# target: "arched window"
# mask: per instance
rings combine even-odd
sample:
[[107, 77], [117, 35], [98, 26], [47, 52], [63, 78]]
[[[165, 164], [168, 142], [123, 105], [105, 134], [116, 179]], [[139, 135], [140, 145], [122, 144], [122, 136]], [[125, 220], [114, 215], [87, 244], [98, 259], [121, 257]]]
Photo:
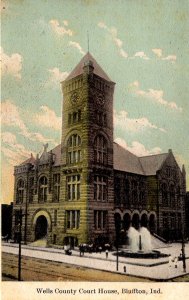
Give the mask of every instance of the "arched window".
[[67, 146], [68, 150], [68, 164], [77, 163], [81, 161], [81, 139], [79, 135], [77, 134], [73, 134], [75, 135], [70, 136], [68, 140]]
[[23, 203], [24, 195], [24, 180], [20, 179], [17, 184], [16, 197], [16, 203]]
[[44, 176], [42, 176], [39, 181], [39, 202], [46, 202], [47, 200], [47, 188], [48, 190], [47, 182], [47, 178]]
[[168, 192], [166, 183], [163, 183], [162, 186], [162, 202], [163, 206], [168, 206]]
[[94, 143], [94, 159], [96, 163], [103, 164], [107, 164], [107, 142], [105, 138], [101, 135], [100, 135], [96, 137]]

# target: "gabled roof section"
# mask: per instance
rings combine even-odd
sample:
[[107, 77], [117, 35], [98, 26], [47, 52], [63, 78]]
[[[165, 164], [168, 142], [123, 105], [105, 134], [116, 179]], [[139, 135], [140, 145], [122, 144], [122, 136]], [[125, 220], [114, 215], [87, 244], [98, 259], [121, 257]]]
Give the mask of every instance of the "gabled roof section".
[[90, 61], [93, 63], [94, 70], [93, 73], [106, 80], [111, 82], [111, 80], [108, 76], [103, 70], [93, 57], [88, 51], [87, 53], [81, 60], [78, 64], [69, 75], [66, 79], [66, 81], [76, 77], [76, 76], [83, 74], [83, 70], [84, 64], [85, 62]]
[[153, 155], [142, 157], [139, 158], [139, 159], [141, 163], [145, 175], [156, 175], [156, 172], [161, 169], [161, 168], [163, 164], [167, 158], [169, 154], [170, 153], [164, 153], [162, 154]]
[[31, 157], [20, 164], [19, 166], [24, 166], [22, 165], [30, 164], [35, 165], [36, 160], [31, 153]]
[[114, 142], [114, 169], [117, 170], [143, 175], [145, 175], [142, 168], [139, 158], [118, 144]]
[[55, 156], [55, 158], [53, 166], [59, 166], [61, 162], [61, 144], [59, 144], [59, 145], [52, 149], [52, 152]]

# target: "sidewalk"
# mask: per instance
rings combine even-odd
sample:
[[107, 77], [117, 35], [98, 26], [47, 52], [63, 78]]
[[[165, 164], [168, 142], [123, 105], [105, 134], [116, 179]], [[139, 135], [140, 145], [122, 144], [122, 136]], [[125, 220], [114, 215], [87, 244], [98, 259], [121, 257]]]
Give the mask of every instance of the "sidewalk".
[[[106, 259], [104, 252], [100, 253], [85, 253], [81, 258], [78, 250], [72, 250], [72, 255], [70, 256], [64, 254], [64, 250], [52, 248], [33, 247], [25, 245], [22, 245], [22, 255], [35, 258], [66, 263], [70, 264], [84, 267], [112, 272], [145, 278], [155, 280], [164, 281], [188, 274], [189, 272], [185, 273], [183, 271], [183, 266], [182, 261], [179, 261], [176, 269], [173, 264], [170, 268], [168, 263], [169, 259], [168, 257], [156, 259], [139, 259], [127, 258], [119, 257], [119, 271], [116, 270], [116, 256], [109, 252], [108, 259]], [[2, 251], [7, 253], [18, 254], [18, 244], [2, 243]], [[179, 250], [181, 246], [180, 244], [173, 244], [172, 247], [165, 248], [161, 251], [164, 253], [171, 254], [174, 258], [175, 253], [179, 253]], [[189, 246], [187, 243], [186, 248], [186, 256], [189, 257]], [[189, 258], [186, 261], [186, 270], [189, 271]], [[126, 274], [124, 271], [124, 267], [126, 267]]]

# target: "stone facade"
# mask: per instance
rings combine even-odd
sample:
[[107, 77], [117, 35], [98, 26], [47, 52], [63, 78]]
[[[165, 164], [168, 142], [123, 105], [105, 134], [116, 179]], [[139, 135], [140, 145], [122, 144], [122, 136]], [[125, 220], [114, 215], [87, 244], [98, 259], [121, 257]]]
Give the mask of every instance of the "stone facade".
[[113, 96], [115, 83], [113, 83], [89, 53], [81, 61], [62, 84], [63, 99], [62, 128], [62, 137], [60, 145], [48, 152], [46, 144], [42, 155], [35, 158], [32, 156], [20, 165], [15, 167], [15, 180], [12, 228], [12, 237], [17, 239], [19, 226], [18, 221], [18, 213], [21, 208], [23, 214], [22, 223], [22, 239], [29, 243], [45, 236], [49, 244], [63, 245], [68, 244], [72, 246], [82, 243], [112, 243], [117, 239], [121, 237], [123, 241], [127, 231], [131, 225], [137, 229], [141, 226], [148, 227], [150, 231], [167, 239], [177, 239], [181, 237], [181, 224], [185, 222], [185, 212], [183, 203], [186, 191], [185, 170], [180, 170], [172, 152], [147, 157], [139, 158], [113, 142]]

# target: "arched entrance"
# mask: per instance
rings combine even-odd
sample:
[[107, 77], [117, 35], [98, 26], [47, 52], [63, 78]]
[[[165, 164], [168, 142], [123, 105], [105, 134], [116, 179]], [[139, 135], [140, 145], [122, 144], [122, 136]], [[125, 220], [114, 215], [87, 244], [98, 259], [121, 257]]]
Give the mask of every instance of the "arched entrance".
[[136, 229], [138, 230], [139, 228], [139, 214], [135, 213], [132, 218], [132, 226]]
[[156, 222], [155, 215], [153, 214], [151, 214], [149, 218], [149, 229], [151, 233], [155, 232], [156, 228]]
[[42, 215], [38, 217], [36, 221], [35, 230], [35, 240], [37, 240], [45, 237], [47, 234], [48, 225], [46, 217], [43, 215]]
[[128, 230], [131, 225], [131, 217], [129, 213], [125, 213], [125, 214], [123, 218], [123, 226], [125, 230]]
[[147, 214], [143, 213], [145, 214], [142, 214], [141, 219], [141, 227], [147, 227], [148, 223], [148, 221]]

